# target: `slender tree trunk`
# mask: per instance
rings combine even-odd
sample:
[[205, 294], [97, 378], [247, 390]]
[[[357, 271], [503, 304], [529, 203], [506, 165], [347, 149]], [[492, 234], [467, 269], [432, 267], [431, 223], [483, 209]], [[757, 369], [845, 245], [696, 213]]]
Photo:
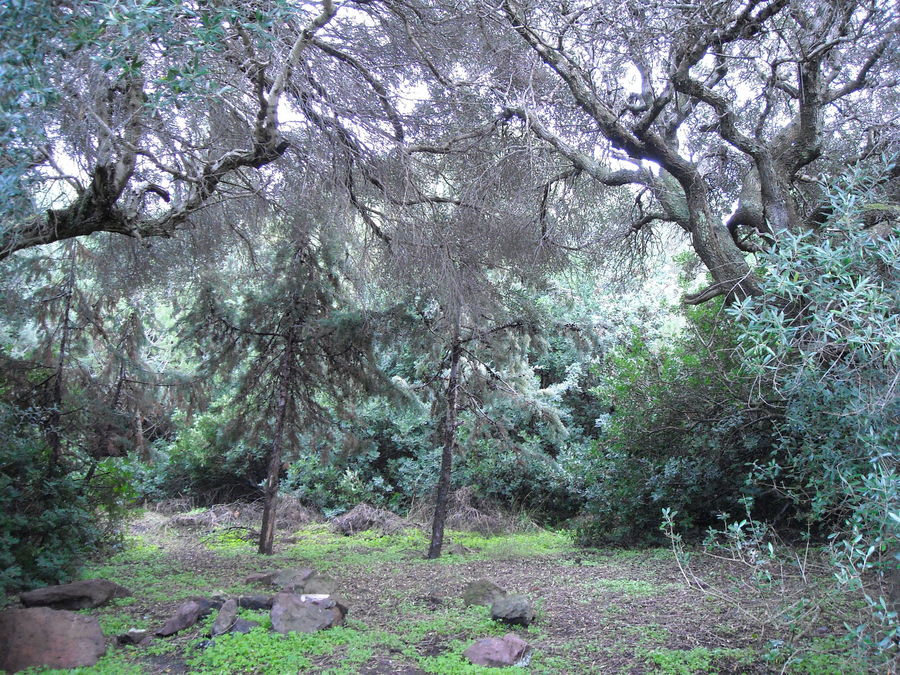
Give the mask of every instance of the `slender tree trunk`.
[[283, 450], [284, 429], [289, 408], [291, 366], [293, 355], [293, 334], [289, 333], [279, 369], [279, 387], [277, 405], [277, 418], [269, 460], [267, 480], [264, 492], [264, 508], [258, 550], [260, 554], [269, 555], [273, 554], [274, 531], [277, 503], [277, 499]]
[[62, 440], [60, 432], [61, 417], [64, 389], [64, 370], [68, 347], [71, 313], [72, 296], [74, 292], [75, 278], [75, 247], [70, 243], [68, 252], [70, 257], [65, 290], [65, 304], [61, 334], [58, 360], [51, 401], [52, 408], [47, 420], [47, 440], [50, 451], [49, 473], [54, 473], [60, 462], [62, 453]]
[[152, 460], [146, 440], [144, 436], [143, 421], [143, 416], [139, 410], [135, 410], [134, 421], [134, 433], [135, 439], [134, 444], [137, 455], [144, 462], [150, 464]]
[[451, 480], [453, 455], [455, 449], [459, 390], [459, 366], [462, 348], [459, 338], [459, 324], [457, 320], [451, 346], [449, 379], [446, 392], [447, 405], [443, 427], [443, 446], [441, 466], [437, 490], [432, 528], [432, 535], [427, 556], [428, 560], [440, 557], [443, 542], [443, 538]]

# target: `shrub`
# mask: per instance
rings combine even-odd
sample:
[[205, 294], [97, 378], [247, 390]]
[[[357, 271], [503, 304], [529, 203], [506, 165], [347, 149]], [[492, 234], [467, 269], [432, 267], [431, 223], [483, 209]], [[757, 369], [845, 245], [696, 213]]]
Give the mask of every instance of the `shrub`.
[[582, 543], [651, 544], [660, 540], [658, 525], [662, 506], [677, 509], [680, 529], [697, 533], [715, 522], [718, 512], [733, 510], [741, 498], [750, 462], [767, 455], [771, 441], [771, 419], [767, 410], [745, 407], [746, 386], [737, 375], [739, 365], [730, 354], [735, 328], [722, 314], [721, 303], [687, 310], [685, 328], [674, 340], [654, 341], [636, 326], [629, 340], [611, 350], [601, 368], [602, 382], [593, 392], [601, 400], [610, 401], [615, 413], [602, 417], [602, 435], [594, 444], [592, 462], [585, 479], [587, 506], [591, 519], [582, 526], [579, 535]]
[[[5, 404], [0, 404], [0, 594], [71, 580], [86, 555], [111, 538], [116, 522], [123, 517], [123, 503], [129, 495], [128, 477], [111, 458], [91, 465], [82, 458], [69, 457], [65, 465], [52, 463], [49, 451], [41, 437], [29, 423], [29, 416]], [[88, 466], [87, 470], [75, 466]]]
[[864, 590], [872, 611], [870, 624], [853, 629], [862, 641], [877, 652], [896, 654], [900, 628], [890, 597], [900, 554], [900, 478], [896, 472], [900, 442], [900, 401], [896, 389], [900, 373], [900, 228], [885, 237], [873, 236], [871, 215], [891, 215], [899, 208], [881, 203], [881, 178], [855, 172], [833, 188], [830, 198], [830, 217], [820, 230], [779, 236], [778, 246], [763, 257], [761, 280], [766, 296], [738, 303], [731, 312], [744, 328], [740, 338], [740, 356], [761, 390], [774, 392], [774, 402], [784, 407], [784, 420], [777, 426], [778, 440], [768, 460], [757, 464], [753, 481], [774, 485], [815, 525], [830, 533], [836, 577], [848, 591]]

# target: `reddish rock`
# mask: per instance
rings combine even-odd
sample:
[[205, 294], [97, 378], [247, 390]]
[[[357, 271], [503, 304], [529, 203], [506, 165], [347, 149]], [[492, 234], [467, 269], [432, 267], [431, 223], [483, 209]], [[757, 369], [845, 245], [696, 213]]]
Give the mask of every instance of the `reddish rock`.
[[0, 613], [0, 663], [0, 669], [12, 673], [34, 666], [40, 666], [58, 669], [65, 669], [94, 665], [106, 650], [104, 637], [96, 618], [68, 611], [39, 607], [24, 609], [11, 609]]
[[514, 634], [510, 633], [501, 638], [491, 637], [479, 641], [464, 651], [463, 654], [472, 664], [489, 667], [502, 667], [520, 664], [528, 655], [530, 648], [526, 642]]
[[99, 607], [114, 598], [120, 598], [132, 595], [129, 590], [113, 582], [103, 579], [90, 579], [62, 585], [48, 586], [20, 594], [20, 600], [25, 607], [50, 607], [56, 609], [63, 609], [72, 610]]
[[346, 613], [346, 607], [330, 595], [300, 595], [289, 593], [277, 593], [274, 598], [271, 616], [273, 630], [280, 633], [296, 632], [309, 633], [342, 624]]
[[156, 632], [157, 636], [164, 637], [172, 635], [193, 625], [202, 617], [209, 613], [214, 608], [214, 603], [206, 599], [200, 598], [197, 598], [186, 601], [181, 605], [173, 616], [169, 618], [161, 629]]

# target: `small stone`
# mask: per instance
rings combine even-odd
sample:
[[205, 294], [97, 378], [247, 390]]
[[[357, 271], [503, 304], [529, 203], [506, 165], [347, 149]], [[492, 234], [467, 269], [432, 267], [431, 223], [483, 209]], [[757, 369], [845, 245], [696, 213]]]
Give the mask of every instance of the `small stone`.
[[146, 641], [150, 641], [151, 637], [149, 631], [141, 629], [131, 629], [125, 633], [121, 634], [116, 637], [116, 643], [122, 646], [131, 645], [139, 645]]
[[465, 587], [462, 597], [465, 606], [477, 605], [490, 606], [498, 599], [506, 596], [506, 591], [493, 582], [488, 580], [482, 579], [470, 583]]
[[512, 625], [518, 625], [527, 626], [535, 619], [535, 612], [529, 600], [524, 595], [512, 595], [497, 599], [493, 604], [491, 608], [492, 619]]
[[306, 595], [334, 595], [337, 591], [337, 584], [336, 580], [329, 576], [315, 573], [307, 579], [303, 586], [302, 593]]
[[253, 573], [247, 576], [244, 581], [247, 584], [251, 584], [272, 585], [275, 578], [279, 573], [278, 571], [268, 571], [266, 572], [259, 572]]
[[261, 625], [257, 622], [238, 618], [228, 632], [244, 634], [248, 633], [255, 627]]
[[226, 633], [233, 627], [237, 619], [237, 612], [238, 606], [235, 599], [230, 599], [221, 607], [211, 630], [212, 637]]
[[279, 571], [274, 577], [271, 584], [284, 592], [293, 593], [304, 593], [306, 581], [315, 574], [315, 570], [308, 568], [300, 568], [298, 569], [287, 569]]
[[268, 610], [272, 608], [273, 596], [259, 595], [254, 595], [252, 596], [242, 596], [237, 599], [237, 604], [240, 608], [252, 610]]
[[195, 624], [199, 619], [208, 614], [216, 606], [213, 602], [204, 598], [196, 598], [186, 601], [181, 605], [173, 616], [169, 618], [161, 629], [156, 632], [156, 636], [165, 637], [174, 634]]
[[531, 647], [523, 640], [514, 634], [510, 633], [501, 638], [492, 637], [480, 640], [463, 652], [463, 656], [467, 658], [472, 664], [489, 667], [500, 667], [520, 665], [526, 665], [530, 658]]

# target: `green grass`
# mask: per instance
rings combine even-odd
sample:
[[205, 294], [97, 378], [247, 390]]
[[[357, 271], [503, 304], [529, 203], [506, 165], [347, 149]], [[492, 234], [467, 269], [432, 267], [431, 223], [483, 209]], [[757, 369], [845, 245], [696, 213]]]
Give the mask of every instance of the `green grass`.
[[591, 579], [583, 584], [593, 589], [605, 593], [618, 593], [631, 596], [640, 597], [659, 595], [671, 590], [674, 586], [669, 584], [657, 584], [643, 580], [627, 579], [619, 579], [602, 578], [598, 579]]
[[231, 529], [216, 530], [200, 538], [203, 544], [208, 550], [213, 551], [220, 555], [233, 555], [252, 554], [256, 549], [256, 543], [246, 538], [247, 531], [242, 529], [237, 530]]
[[702, 675], [710, 673], [718, 673], [724, 670], [731, 672], [734, 666], [748, 666], [753, 663], [757, 655], [753, 650], [743, 649], [711, 649], [703, 647], [688, 650], [666, 649], [657, 649], [643, 652], [643, 656], [647, 663], [653, 668], [652, 672], [662, 675]]
[[397, 632], [404, 637], [404, 641], [412, 643], [421, 642], [425, 637], [434, 635], [441, 636], [474, 636], [483, 637], [504, 635], [509, 632], [509, 627], [490, 619], [490, 609], [483, 606], [462, 607], [461, 605], [452, 605], [442, 609], [427, 619], [413, 619], [399, 622], [397, 626]]
[[134, 655], [134, 649], [110, 649], [105, 656], [101, 657], [94, 666], [68, 669], [29, 668], [18, 672], [23, 675], [142, 675], [143, 671], [140, 666], [128, 660]]
[[575, 548], [571, 533], [561, 531], [539, 530], [532, 532], [525, 532], [494, 536], [488, 536], [471, 532], [451, 531], [447, 534], [452, 541], [473, 550], [473, 553], [464, 557], [453, 556], [447, 557], [447, 562], [456, 562], [460, 560], [483, 559], [502, 559], [556, 555], [572, 552]]

